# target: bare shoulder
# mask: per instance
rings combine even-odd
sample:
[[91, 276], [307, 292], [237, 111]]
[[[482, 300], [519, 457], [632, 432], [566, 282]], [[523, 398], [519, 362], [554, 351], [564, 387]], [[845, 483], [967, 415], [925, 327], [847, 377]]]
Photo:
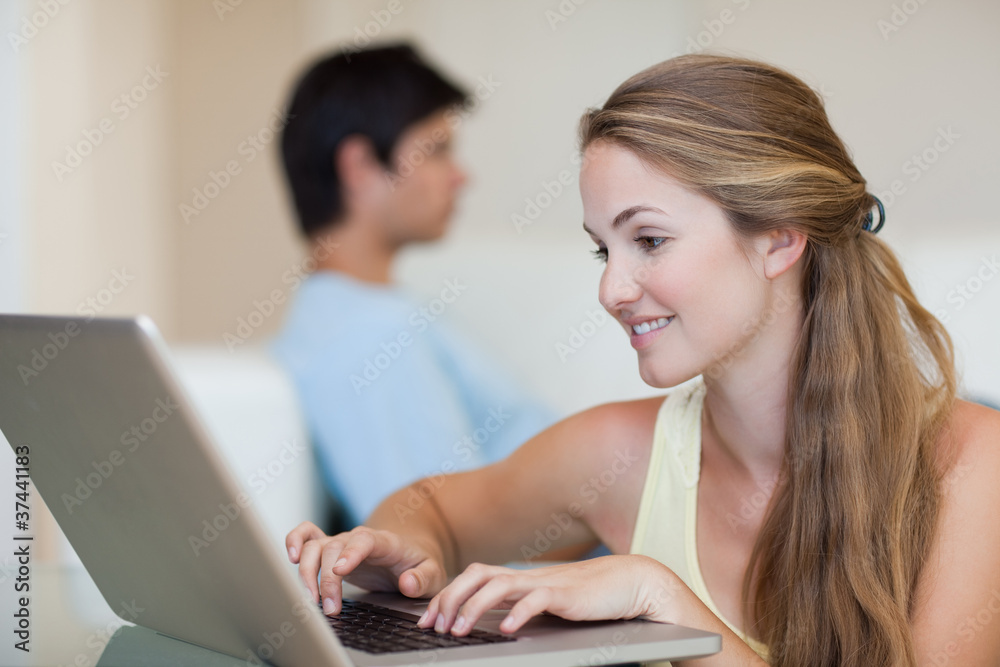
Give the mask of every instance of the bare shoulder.
[[617, 442], [634, 442], [638, 447], [651, 444], [657, 414], [666, 396], [657, 396], [652, 398], [609, 403], [596, 406], [575, 415], [575, 427], [591, 435], [594, 447], [603, 448]]
[[[1000, 486], [995, 482], [1000, 476], [1000, 412], [965, 401], [957, 401], [939, 441], [944, 466], [937, 528], [918, 588], [914, 616], [914, 637], [920, 664], [944, 664], [953, 660], [958, 664], [996, 664], [1000, 659], [1000, 595], [1000, 496]], [[992, 630], [984, 632], [986, 621], [991, 621]]]
[[[509, 457], [495, 466], [489, 466], [506, 486], [514, 476], [528, 484], [540, 484], [562, 502], [570, 494], [576, 494], [580, 483], [600, 474], [617, 460], [626, 459], [629, 470], [640, 467], [645, 468], [656, 417], [656, 411], [663, 398], [653, 398], [640, 400], [602, 404], [574, 414], [561, 420], [527, 441]], [[620, 464], [614, 466], [617, 471], [623, 470]]]
[[963, 400], [957, 400], [947, 428], [955, 442], [959, 455], [976, 456], [1000, 456], [1000, 412], [979, 404]]
[[461, 554], [464, 561], [499, 562], [533, 557], [526, 545], [539, 552], [591, 543], [596, 536], [613, 550], [628, 550], [632, 526], [622, 527], [624, 518], [634, 519], [648, 461], [656, 414], [662, 398], [599, 405], [565, 418], [531, 438], [505, 459], [489, 466], [448, 476], [448, 481], [435, 493], [451, 527], [461, 536]]
[[571, 492], [595, 533], [615, 554], [628, 552], [649, 463], [656, 417], [665, 397], [661, 396], [647, 399], [604, 404], [577, 414], [567, 426], [575, 430], [587, 451], [586, 469], [578, 472], [577, 485]]
[[[1000, 485], [996, 485], [995, 481], [1000, 473], [1000, 412], [968, 401], [957, 400], [950, 418], [943, 430], [938, 443], [944, 472], [943, 486], [945, 510], [950, 504], [973, 501], [984, 491], [992, 491], [995, 498], [1000, 499]], [[988, 482], [985, 489], [977, 481]], [[978, 497], [980, 502], [986, 498]]]
[[664, 398], [660, 396], [647, 399], [609, 403], [596, 406], [575, 414], [556, 426], [559, 454], [565, 456], [572, 452], [573, 457], [585, 459], [591, 473], [597, 473], [615, 460], [624, 457], [644, 468], [648, 460], [657, 414]]

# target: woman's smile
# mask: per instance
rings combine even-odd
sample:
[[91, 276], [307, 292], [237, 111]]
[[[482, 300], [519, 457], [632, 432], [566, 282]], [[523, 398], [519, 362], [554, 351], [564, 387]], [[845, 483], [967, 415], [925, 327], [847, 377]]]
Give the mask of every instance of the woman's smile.
[[630, 343], [637, 350], [642, 349], [651, 345], [653, 340], [658, 337], [673, 320], [675, 316], [663, 317], [653, 320], [648, 320], [630, 326], [631, 332]]

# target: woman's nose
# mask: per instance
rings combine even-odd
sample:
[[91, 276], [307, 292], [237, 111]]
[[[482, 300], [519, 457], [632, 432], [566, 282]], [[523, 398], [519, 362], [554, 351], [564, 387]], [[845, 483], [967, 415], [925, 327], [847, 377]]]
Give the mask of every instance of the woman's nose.
[[619, 311], [638, 300], [641, 295], [641, 289], [636, 279], [635, 270], [624, 262], [614, 262], [609, 255], [607, 264], [601, 278], [599, 289], [599, 300], [606, 310], [613, 313]]

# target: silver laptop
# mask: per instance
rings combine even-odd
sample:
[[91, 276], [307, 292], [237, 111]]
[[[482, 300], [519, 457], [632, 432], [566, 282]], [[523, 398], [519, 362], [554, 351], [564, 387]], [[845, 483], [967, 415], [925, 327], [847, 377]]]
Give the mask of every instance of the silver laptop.
[[696, 657], [720, 651], [720, 635], [678, 626], [639, 621], [573, 623], [545, 615], [532, 620], [510, 640], [497, 630], [504, 612], [490, 612], [477, 627], [476, 643], [427, 648], [410, 630], [427, 603], [395, 594], [357, 594], [354, 618], [380, 618], [379, 641], [357, 638], [349, 617], [334, 622], [322, 615], [256, 514], [247, 494], [230, 472], [169, 366], [167, 348], [150, 319], [101, 319], [0, 315], [0, 426], [11, 447], [29, 446], [32, 480], [112, 610], [143, 609], [141, 614], [122, 617], [156, 636], [159, 647], [178, 640], [237, 658], [244, 664], [362, 666], [428, 664], [545, 666], [618, 663]]

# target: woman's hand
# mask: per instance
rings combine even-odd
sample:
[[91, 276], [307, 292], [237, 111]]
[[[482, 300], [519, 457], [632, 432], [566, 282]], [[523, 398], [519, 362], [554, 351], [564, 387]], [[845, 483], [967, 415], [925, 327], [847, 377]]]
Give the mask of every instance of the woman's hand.
[[527, 570], [518, 570], [474, 563], [431, 600], [425, 613], [418, 623], [423, 628], [433, 627], [439, 632], [450, 632], [456, 636], [467, 635], [486, 611], [498, 608], [511, 609], [499, 628], [505, 632], [514, 632], [535, 615], [545, 612], [571, 620], [627, 619], [642, 616], [655, 620], [673, 622], [672, 603], [680, 585], [675, 575], [661, 564], [645, 556], [622, 555], [602, 557], [586, 561]]
[[[332, 615], [340, 612], [343, 580], [371, 591], [399, 591], [410, 598], [433, 595], [442, 589], [447, 580], [442, 554], [434, 545], [387, 531], [377, 530], [362, 526], [334, 536], [328, 536], [311, 522], [303, 522], [286, 536], [286, 546], [290, 561], [299, 565], [299, 574], [316, 602], [322, 594], [324, 614]], [[317, 589], [317, 574], [320, 582]]]

